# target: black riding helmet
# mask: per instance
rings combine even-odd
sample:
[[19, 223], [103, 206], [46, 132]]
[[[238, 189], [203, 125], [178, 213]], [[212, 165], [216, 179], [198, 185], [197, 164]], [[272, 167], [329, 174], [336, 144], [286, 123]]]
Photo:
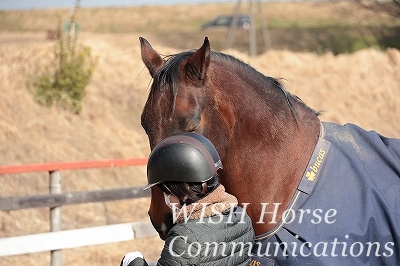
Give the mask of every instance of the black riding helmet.
[[212, 178], [217, 172], [217, 170], [222, 168], [222, 163], [216, 150], [211, 141], [199, 134], [190, 132], [184, 132], [169, 136], [158, 143], [149, 156], [147, 167], [147, 171], [148, 185], [143, 189], [145, 190], [162, 182], [205, 182]]

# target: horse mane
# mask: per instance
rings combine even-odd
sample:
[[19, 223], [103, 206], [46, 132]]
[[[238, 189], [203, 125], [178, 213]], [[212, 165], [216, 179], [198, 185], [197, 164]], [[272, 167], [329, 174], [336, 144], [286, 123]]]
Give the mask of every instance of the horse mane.
[[[253, 67], [240, 59], [228, 54], [215, 51], [211, 51], [211, 62], [218, 62], [230, 64], [231, 66], [244, 71], [247, 75], [251, 75], [260, 80], [264, 80], [268, 84], [268, 88], [274, 88], [281, 92], [285, 98], [289, 108], [297, 124], [298, 114], [294, 105], [295, 102], [299, 103], [302, 107], [317, 116], [321, 115], [320, 113], [307, 106], [299, 97], [289, 92], [280, 81], [280, 79], [264, 75]], [[157, 84], [152, 88], [159, 88], [163, 91], [168, 89], [172, 92], [173, 99], [172, 109], [175, 105], [175, 101], [178, 90], [180, 77], [179, 76], [179, 67], [182, 61], [190, 58], [194, 54], [195, 50], [191, 50], [164, 56], [164, 64], [154, 78], [154, 84]], [[261, 94], [265, 94], [266, 88], [262, 91], [260, 91]], [[154, 93], [152, 90], [150, 93]]]
[[291, 111], [297, 122], [297, 112], [293, 105], [293, 100], [296, 101], [311, 112], [318, 116], [321, 114], [308, 106], [297, 96], [291, 93], [286, 89], [281, 81], [283, 78], [278, 79], [273, 77], [267, 76], [260, 72], [250, 65], [246, 63], [240, 59], [230, 55], [218, 52], [213, 51], [212, 54], [216, 58], [223, 61], [228, 61], [232, 64], [242, 69], [248, 75], [255, 75], [255, 78], [261, 79], [266, 81], [270, 85], [269, 88], [275, 88], [282, 92]]

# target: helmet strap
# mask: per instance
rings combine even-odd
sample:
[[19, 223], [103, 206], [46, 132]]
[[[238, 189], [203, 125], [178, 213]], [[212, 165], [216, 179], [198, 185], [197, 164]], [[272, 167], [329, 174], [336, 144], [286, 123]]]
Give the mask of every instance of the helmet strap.
[[203, 196], [207, 191], [208, 186], [206, 182], [205, 182], [203, 183], [202, 184], [202, 192], [201, 192]]

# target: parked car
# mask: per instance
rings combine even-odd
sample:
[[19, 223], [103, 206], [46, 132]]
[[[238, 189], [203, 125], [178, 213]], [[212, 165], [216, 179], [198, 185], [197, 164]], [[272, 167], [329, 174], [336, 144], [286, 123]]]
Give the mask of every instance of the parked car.
[[[233, 19], [235, 17], [232, 15], [223, 15], [217, 17], [211, 21], [201, 25], [201, 29], [205, 30], [203, 29], [218, 27], [230, 27]], [[250, 28], [250, 17], [246, 15], [239, 15], [238, 18], [237, 26], [247, 30]]]

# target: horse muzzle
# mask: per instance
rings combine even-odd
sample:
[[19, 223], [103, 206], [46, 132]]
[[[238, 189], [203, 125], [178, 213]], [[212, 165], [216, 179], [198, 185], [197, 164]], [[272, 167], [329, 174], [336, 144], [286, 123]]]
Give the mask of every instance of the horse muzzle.
[[160, 238], [165, 241], [167, 237], [169, 230], [173, 227], [172, 218], [170, 220], [168, 216], [165, 222], [161, 222], [160, 225], [156, 224], [150, 216], [150, 220], [154, 228], [157, 232], [158, 233]]

